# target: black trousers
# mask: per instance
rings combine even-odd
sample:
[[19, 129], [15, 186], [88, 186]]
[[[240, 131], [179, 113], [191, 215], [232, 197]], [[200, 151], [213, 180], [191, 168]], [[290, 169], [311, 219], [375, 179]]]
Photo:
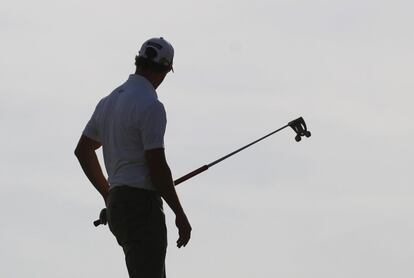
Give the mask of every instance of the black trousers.
[[109, 228], [116, 238], [118, 243], [123, 249], [127, 267], [130, 278], [165, 278], [165, 259], [167, 244], [167, 232], [165, 222], [162, 199], [157, 192], [125, 186], [120, 186], [110, 190], [107, 202], [107, 212]]

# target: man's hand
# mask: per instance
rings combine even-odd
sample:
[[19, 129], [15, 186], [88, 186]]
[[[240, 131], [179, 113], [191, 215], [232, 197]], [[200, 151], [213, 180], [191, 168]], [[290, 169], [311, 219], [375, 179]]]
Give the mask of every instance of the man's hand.
[[191, 232], [192, 229], [190, 224], [184, 212], [176, 215], [176, 219], [175, 222], [178, 229], [179, 235], [179, 237], [177, 241], [177, 247], [179, 248], [183, 246], [185, 247], [189, 241], [190, 240]]
[[105, 208], [103, 209], [102, 209], [100, 213], [99, 218], [101, 224], [106, 225], [108, 221], [107, 218], [107, 209]]

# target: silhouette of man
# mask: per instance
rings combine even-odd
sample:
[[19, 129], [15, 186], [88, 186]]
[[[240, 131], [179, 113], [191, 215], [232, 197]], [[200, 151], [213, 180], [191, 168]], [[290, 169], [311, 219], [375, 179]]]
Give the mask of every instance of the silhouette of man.
[[[165, 157], [164, 148], [164, 136], [166, 125], [166, 113], [163, 105], [158, 99], [156, 90], [167, 74], [172, 70], [174, 50], [170, 43], [161, 37], [150, 39], [144, 43], [135, 59], [136, 70], [135, 74], [131, 74], [126, 82], [117, 88], [110, 94], [99, 101], [91, 118], [86, 126], [75, 150], [76, 155], [85, 174], [104, 199], [106, 205], [109, 228], [124, 251], [127, 268], [130, 277], [158, 278], [165, 277], [165, 259], [167, 243], [167, 236], [162, 197], [173, 211], [176, 217], [175, 221], [179, 234], [177, 242], [178, 247], [186, 246], [191, 236], [191, 227], [176, 193], [171, 173]], [[108, 181], [104, 176], [95, 152], [102, 145], [105, 165], [108, 175]]]

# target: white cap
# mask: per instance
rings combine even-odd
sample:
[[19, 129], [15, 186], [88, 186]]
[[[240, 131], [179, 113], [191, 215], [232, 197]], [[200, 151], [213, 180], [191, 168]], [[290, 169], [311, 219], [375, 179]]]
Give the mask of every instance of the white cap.
[[[172, 69], [174, 53], [174, 50], [171, 44], [162, 37], [158, 38], [152, 38], [144, 42], [139, 52], [139, 57], [150, 59], [154, 62], [171, 68]], [[147, 57], [152, 55], [148, 55], [150, 52], [154, 53], [152, 50], [148, 51], [149, 48], [155, 50], [155, 57]]]

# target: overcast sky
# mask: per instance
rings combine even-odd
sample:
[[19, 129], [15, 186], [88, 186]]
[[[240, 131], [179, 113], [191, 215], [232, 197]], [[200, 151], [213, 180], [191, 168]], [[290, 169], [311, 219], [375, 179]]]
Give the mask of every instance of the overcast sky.
[[169, 278], [254, 277], [324, 278], [413, 277], [414, 235], [413, 139], [414, 39], [413, 1], [360, 0], [334, 1], [157, 1], [155, 5], [149, 1], [0, 1], [0, 123], [2, 127], [0, 169], [2, 188], [0, 195], [0, 276], [9, 278], [128, 277], [122, 251], [107, 227], [94, 228], [92, 224], [104, 203], [83, 174], [73, 154], [77, 141], [97, 102], [126, 80], [133, 71], [134, 57], [142, 43], [150, 37], [163, 36], [175, 46], [174, 72], [168, 76], [157, 92], [168, 113], [168, 125], [165, 139], [167, 158], [175, 178], [212, 161], [300, 116], [305, 118], [313, 136], [299, 143], [294, 142], [294, 133], [287, 129], [219, 164], [197, 177], [179, 186], [178, 191], [193, 227], [193, 237], [186, 249], [175, 248], [177, 233], [172, 212], [166, 209], [169, 232], [169, 247], [167, 255], [167, 272]]

